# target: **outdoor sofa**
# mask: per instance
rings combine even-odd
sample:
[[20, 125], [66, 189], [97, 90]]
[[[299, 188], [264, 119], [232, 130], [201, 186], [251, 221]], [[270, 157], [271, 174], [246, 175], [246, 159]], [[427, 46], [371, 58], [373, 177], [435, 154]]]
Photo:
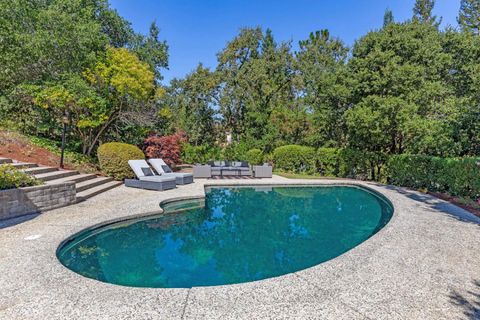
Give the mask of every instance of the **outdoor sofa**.
[[128, 163], [138, 179], [124, 179], [125, 186], [151, 190], [157, 190], [161, 191], [176, 188], [176, 176], [167, 176], [155, 175], [153, 171], [145, 160], [129, 160]]
[[177, 185], [181, 185], [193, 183], [193, 174], [191, 173], [187, 173], [173, 172], [171, 168], [161, 159], [155, 158], [153, 158], [148, 160], [150, 164], [160, 176], [165, 177], [175, 177]]
[[252, 174], [251, 169], [248, 162], [242, 161], [209, 161], [208, 164], [211, 168], [212, 176], [251, 176]]
[[207, 165], [198, 165], [194, 166], [193, 170], [193, 174], [195, 178], [210, 178], [216, 176], [224, 177], [229, 176], [251, 176], [259, 178], [272, 178], [272, 167], [269, 165], [258, 166], [254, 166], [250, 167], [248, 163], [243, 161], [209, 161]]

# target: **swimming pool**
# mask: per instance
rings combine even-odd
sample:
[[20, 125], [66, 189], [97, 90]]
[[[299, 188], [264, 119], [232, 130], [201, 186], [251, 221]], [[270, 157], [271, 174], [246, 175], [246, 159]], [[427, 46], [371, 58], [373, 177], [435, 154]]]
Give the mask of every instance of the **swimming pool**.
[[382, 196], [363, 188], [351, 186], [250, 186], [246, 187], [207, 187], [205, 199], [175, 201], [163, 205], [164, 214], [117, 222], [81, 232], [64, 242], [57, 251], [58, 258], [66, 267], [86, 277], [110, 283], [134, 287], [179, 288], [221, 285], [253, 281], [282, 275], [304, 269], [335, 258], [365, 241], [387, 224], [394, 211], [389, 201]]

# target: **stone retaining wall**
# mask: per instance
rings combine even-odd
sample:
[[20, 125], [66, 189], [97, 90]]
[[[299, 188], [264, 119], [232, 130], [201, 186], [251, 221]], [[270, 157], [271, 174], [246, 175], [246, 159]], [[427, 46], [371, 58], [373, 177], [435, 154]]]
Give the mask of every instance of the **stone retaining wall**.
[[74, 182], [66, 182], [60, 184], [36, 186], [14, 189], [4, 190], [0, 191], [0, 219], [7, 219], [29, 214], [37, 213], [43, 211], [61, 207], [75, 203], [76, 199], [76, 190]]

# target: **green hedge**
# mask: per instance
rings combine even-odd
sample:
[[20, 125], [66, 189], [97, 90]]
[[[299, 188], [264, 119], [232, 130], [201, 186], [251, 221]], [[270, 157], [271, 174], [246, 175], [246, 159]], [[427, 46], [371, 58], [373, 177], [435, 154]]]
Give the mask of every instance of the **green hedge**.
[[133, 178], [134, 174], [128, 164], [128, 160], [143, 159], [145, 158], [144, 153], [136, 146], [124, 143], [113, 142], [103, 144], [97, 149], [97, 154], [101, 169], [105, 174], [112, 177], [117, 180], [122, 180], [126, 178]]
[[36, 179], [32, 176], [16, 169], [12, 166], [7, 164], [5, 165], [0, 165], [0, 190], [3, 190], [24, 187], [38, 185], [42, 184], [42, 181]]
[[340, 158], [339, 152], [340, 150], [336, 148], [318, 148], [316, 155], [316, 166], [317, 172], [323, 176], [338, 176], [339, 172]]
[[397, 155], [391, 157], [387, 165], [387, 173], [389, 182], [395, 185], [418, 189], [425, 188], [431, 191], [440, 192], [447, 192], [455, 196], [467, 197], [472, 199], [476, 199], [480, 198], [480, 159], [468, 157], [462, 158], [442, 158], [419, 155]]
[[300, 173], [314, 173], [316, 170], [316, 151], [314, 148], [310, 147], [295, 145], [288, 145], [276, 148], [273, 152], [273, 161], [276, 169], [278, 169], [289, 172]]
[[262, 150], [258, 149], [252, 149], [248, 151], [247, 152], [245, 158], [247, 159], [245, 159], [249, 164], [254, 165], [259, 165], [263, 164], [264, 158], [264, 156]]

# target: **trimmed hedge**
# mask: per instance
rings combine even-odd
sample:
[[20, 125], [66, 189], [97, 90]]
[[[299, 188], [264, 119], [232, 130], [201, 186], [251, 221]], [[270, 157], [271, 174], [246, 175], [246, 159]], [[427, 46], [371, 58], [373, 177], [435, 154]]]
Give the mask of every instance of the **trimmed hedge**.
[[247, 152], [245, 158], [247, 159], [245, 159], [249, 164], [254, 165], [259, 165], [263, 164], [264, 158], [263, 152], [259, 149], [252, 149], [248, 151]]
[[316, 151], [314, 148], [310, 147], [295, 145], [287, 145], [274, 149], [273, 154], [273, 161], [276, 168], [282, 170], [290, 172], [299, 173], [314, 173], [316, 170], [315, 163], [316, 165]]
[[468, 157], [462, 158], [441, 158], [429, 156], [417, 155], [397, 155], [391, 157], [387, 166], [387, 173], [389, 182], [395, 185], [418, 189], [425, 188], [431, 191], [438, 192], [447, 192], [452, 195], [466, 197], [473, 199], [480, 199], [480, 159]]
[[113, 142], [103, 144], [98, 148], [97, 153], [98, 158], [101, 169], [105, 174], [112, 177], [117, 180], [122, 180], [128, 178], [133, 178], [134, 174], [128, 164], [128, 160], [141, 159], [145, 159], [144, 153], [136, 146], [124, 143]]
[[42, 181], [37, 179], [30, 175], [15, 169], [12, 165], [6, 164], [4, 165], [0, 165], [0, 190], [4, 190], [38, 185], [42, 184]]

